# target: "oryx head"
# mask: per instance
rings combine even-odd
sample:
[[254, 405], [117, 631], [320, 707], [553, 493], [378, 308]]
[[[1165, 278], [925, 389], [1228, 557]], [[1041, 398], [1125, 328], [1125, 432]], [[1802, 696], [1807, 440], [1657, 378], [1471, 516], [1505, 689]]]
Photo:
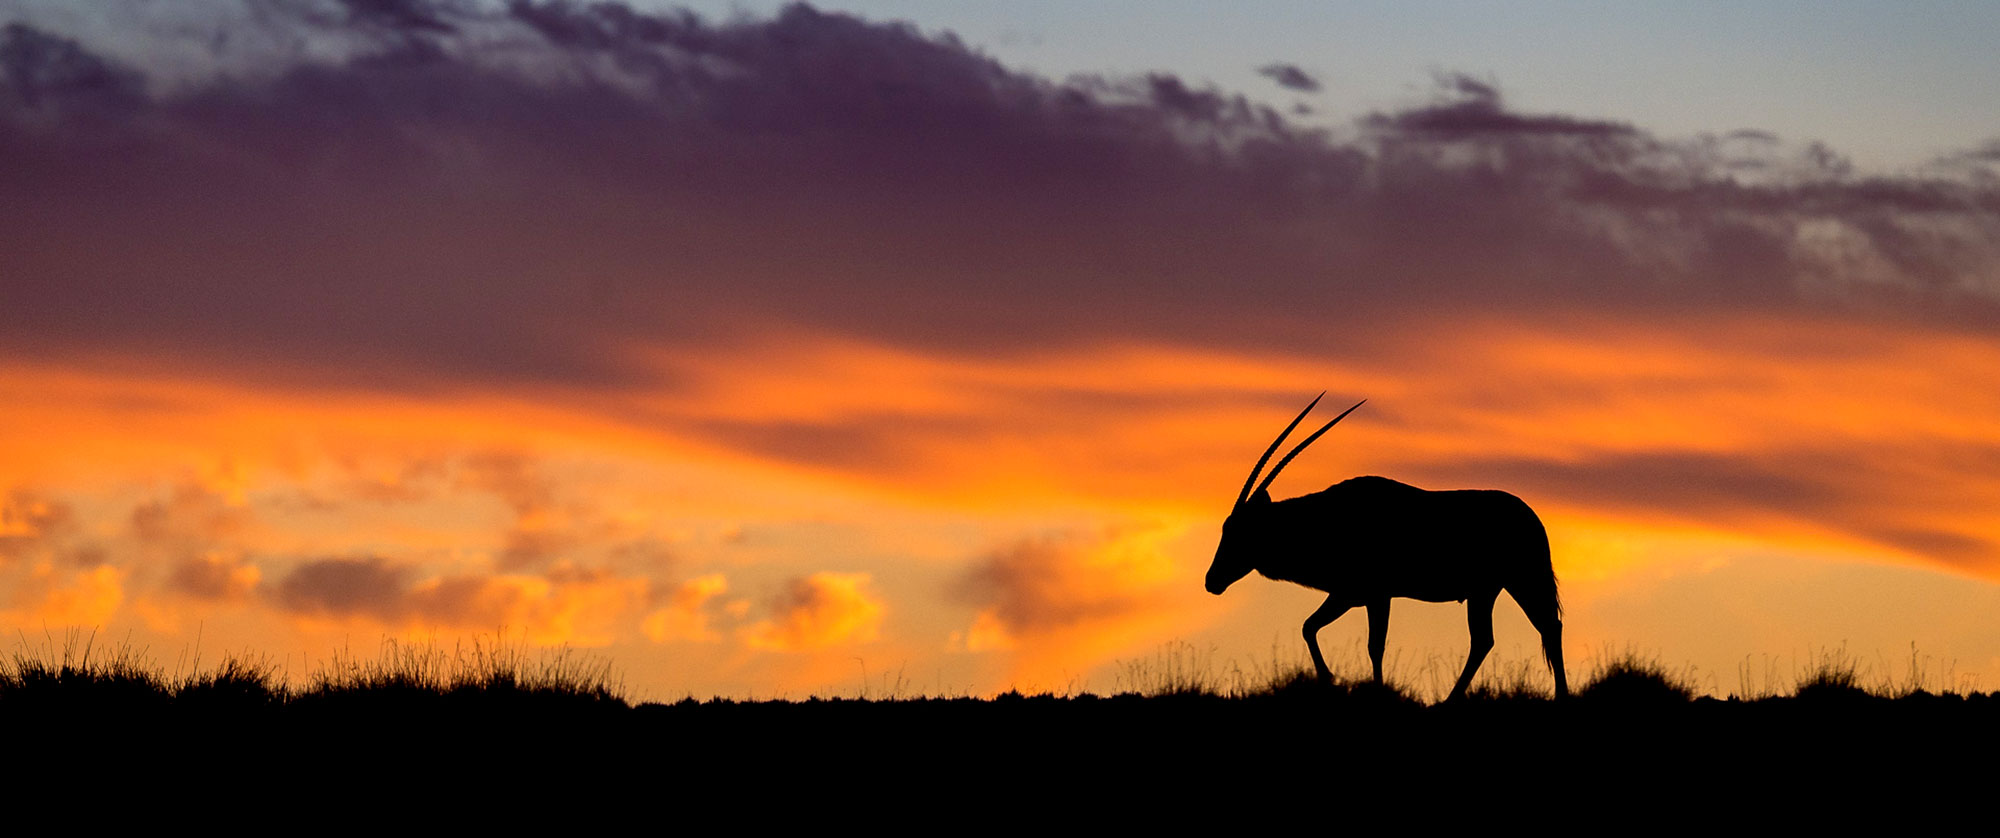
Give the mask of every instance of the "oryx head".
[[1267, 489], [1279, 473], [1303, 450], [1365, 401], [1356, 403], [1299, 443], [1257, 484], [1259, 474], [1272, 455], [1325, 394], [1324, 392], [1310, 402], [1274, 440], [1254, 466], [1230, 514], [1223, 523], [1222, 534], [1215, 557], [1206, 577], [1206, 589], [1213, 594], [1219, 594], [1251, 571], [1267, 549], [1265, 539], [1271, 533], [1266, 516], [1274, 508]]

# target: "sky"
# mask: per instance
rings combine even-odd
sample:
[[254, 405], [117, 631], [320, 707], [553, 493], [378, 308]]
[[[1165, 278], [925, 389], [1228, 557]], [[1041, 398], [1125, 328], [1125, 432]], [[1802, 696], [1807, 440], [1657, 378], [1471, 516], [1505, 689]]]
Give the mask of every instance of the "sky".
[[[845, 7], [275, 0], [90, 6], [0, 1], [0, 625], [26, 644], [93, 630], [171, 661], [260, 653], [299, 675], [343, 650], [496, 637], [608, 656], [640, 699], [1123, 689], [1189, 659], [1224, 678], [1302, 662], [1298, 626], [1320, 596], [1255, 576], [1216, 598], [1200, 589], [1223, 519], [1257, 454], [1309, 398], [1368, 403], [1288, 467], [1272, 491], [1284, 498], [1371, 473], [1429, 488], [1503, 488], [1530, 503], [1550, 530], [1573, 675], [1626, 648], [1655, 656], [1717, 694], [1766, 690], [1827, 653], [1847, 654], [1884, 679], [1919, 669], [1932, 687], [2000, 686], [2000, 388], [2000, 121], [1981, 91], [2000, 69], [1972, 33], [1997, 29], [1992, 5], [1405, 6], [869, 5]], [[1462, 607], [1397, 601], [1388, 676], [1422, 693], [1450, 686], [1466, 644]], [[1534, 674], [1534, 630], [1503, 596], [1487, 675]], [[1360, 672], [1363, 621], [1351, 615], [1321, 635], [1337, 666]]]

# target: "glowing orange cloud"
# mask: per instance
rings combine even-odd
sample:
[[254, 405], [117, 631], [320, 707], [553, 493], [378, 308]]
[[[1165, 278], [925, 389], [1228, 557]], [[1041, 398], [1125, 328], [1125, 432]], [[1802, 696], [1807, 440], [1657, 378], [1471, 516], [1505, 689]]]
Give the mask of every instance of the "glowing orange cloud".
[[309, 628], [357, 623], [374, 624], [396, 632], [420, 633], [438, 628], [518, 632], [529, 643], [549, 645], [603, 646], [625, 635], [627, 616], [646, 598], [648, 580], [618, 577], [607, 572], [564, 569], [547, 576], [512, 574], [440, 576], [406, 584], [406, 569], [372, 560], [327, 560], [305, 564], [283, 579], [275, 595], [276, 604]]
[[838, 645], [867, 643], [878, 639], [886, 607], [884, 603], [868, 591], [869, 574], [819, 572], [792, 581], [772, 605], [774, 615], [748, 627], [742, 639], [750, 648], [774, 651], [803, 651]]
[[263, 572], [256, 566], [243, 563], [239, 558], [224, 553], [213, 553], [187, 559], [175, 564], [167, 586], [179, 593], [202, 600], [221, 601], [240, 601], [250, 596], [255, 591]]
[[64, 571], [40, 562], [23, 578], [16, 578], [5, 602], [0, 607], [0, 618], [17, 627], [95, 627], [107, 624], [116, 614], [126, 599], [125, 582], [127, 571], [113, 566], [102, 566], [87, 570]]
[[1010, 654], [1010, 678], [1023, 683], [1049, 684], [1087, 669], [1111, 655], [1129, 654], [1147, 644], [1199, 629], [1211, 615], [1212, 603], [1202, 601], [1196, 586], [1180, 584], [1196, 575], [1169, 555], [1164, 544], [1179, 534], [1174, 529], [1156, 526], [1104, 533], [1101, 537], [1041, 538], [1023, 541], [993, 552], [975, 564], [956, 584], [959, 597], [979, 608], [966, 628], [949, 636], [948, 647], [973, 653], [998, 652]]
[[640, 626], [647, 638], [656, 643], [684, 642], [717, 642], [722, 636], [709, 625], [710, 619], [703, 609], [708, 602], [727, 591], [727, 581], [721, 573], [713, 573], [687, 580], [672, 595], [667, 605], [648, 614]]

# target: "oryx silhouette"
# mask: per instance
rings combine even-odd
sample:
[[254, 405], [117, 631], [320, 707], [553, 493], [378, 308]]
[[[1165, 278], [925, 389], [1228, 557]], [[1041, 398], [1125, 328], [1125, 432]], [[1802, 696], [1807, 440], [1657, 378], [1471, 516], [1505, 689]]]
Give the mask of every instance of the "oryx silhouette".
[[1356, 606], [1367, 608], [1373, 678], [1380, 683], [1391, 598], [1403, 597], [1432, 602], [1465, 601], [1472, 644], [1467, 661], [1447, 700], [1461, 698], [1493, 644], [1492, 611], [1499, 591], [1508, 591], [1541, 635], [1543, 652], [1554, 677], [1557, 698], [1568, 696], [1561, 646], [1561, 608], [1546, 532], [1534, 510], [1514, 495], [1496, 490], [1429, 491], [1375, 475], [1349, 479], [1320, 492], [1274, 502], [1267, 489], [1289, 461], [1364, 402], [1358, 402], [1299, 443], [1257, 484], [1259, 473], [1278, 447], [1320, 400], [1321, 393], [1280, 433], [1258, 460], [1223, 526], [1220, 543], [1206, 578], [1206, 590], [1218, 595], [1251, 571], [1328, 593], [1327, 600], [1304, 621], [1303, 632], [1319, 681], [1332, 679], [1316, 639], [1319, 630]]

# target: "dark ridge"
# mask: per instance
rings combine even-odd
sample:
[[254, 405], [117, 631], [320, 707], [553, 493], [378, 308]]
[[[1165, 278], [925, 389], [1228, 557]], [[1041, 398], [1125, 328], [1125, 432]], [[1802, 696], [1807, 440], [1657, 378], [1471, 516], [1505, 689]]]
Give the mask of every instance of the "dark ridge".
[[1246, 817], [1243, 806], [1297, 808], [1333, 793], [1365, 820], [1552, 807], [1566, 820], [1623, 813], [1636, 800], [1673, 801], [1659, 816], [1690, 826], [1719, 813], [1747, 822], [1730, 804], [1744, 797], [1805, 800], [1828, 789], [1864, 785], [1885, 801], [1906, 793], [1946, 794], [1980, 774], [1955, 767], [2000, 741], [2000, 700], [1982, 692], [1827, 702], [1810, 683], [1795, 697], [1718, 701], [1663, 688], [1673, 679], [1632, 666], [1606, 671], [1560, 703], [1517, 685], [1428, 706], [1388, 686], [1275, 675], [1266, 687], [1226, 697], [1199, 685], [1152, 694], [863, 699], [627, 703], [600, 669], [504, 651], [445, 656], [427, 648], [393, 648], [378, 661], [337, 661], [294, 688], [270, 665], [239, 657], [190, 677], [171, 679], [133, 653], [0, 659], [0, 719], [30, 776], [9, 786], [16, 800], [42, 802], [53, 794], [142, 791], [183, 807], [226, 793], [260, 806], [356, 819], [420, 811], [519, 824], [601, 809], [668, 818], [704, 812], [765, 825], [852, 817], [942, 827], [995, 818], [1117, 819], [1122, 824]]

